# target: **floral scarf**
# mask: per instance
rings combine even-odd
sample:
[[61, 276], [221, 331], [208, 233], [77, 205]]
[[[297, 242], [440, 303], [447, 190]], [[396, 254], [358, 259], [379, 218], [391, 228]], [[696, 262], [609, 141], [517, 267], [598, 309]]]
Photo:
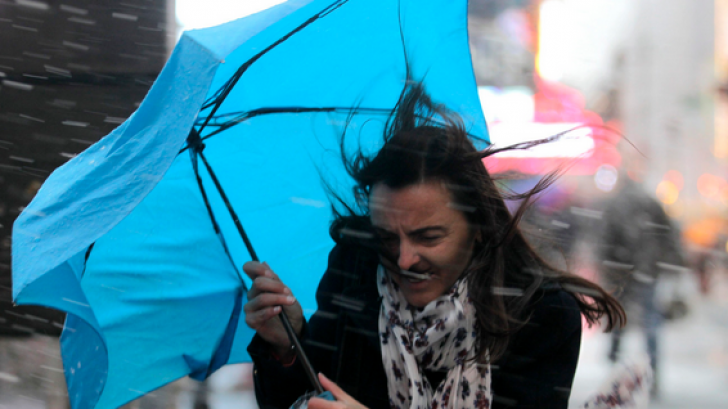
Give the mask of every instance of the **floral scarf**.
[[[461, 279], [447, 292], [421, 309], [408, 305], [395, 282], [391, 280], [384, 267], [380, 265], [377, 273], [379, 294], [383, 297], [379, 323], [380, 339], [384, 366], [387, 376], [390, 405], [392, 409], [402, 409], [489, 408], [491, 400], [491, 375], [489, 363], [479, 363], [474, 360], [477, 335], [475, 312], [468, 294], [466, 280]], [[433, 388], [424, 374], [424, 370], [447, 372], [445, 379]]]

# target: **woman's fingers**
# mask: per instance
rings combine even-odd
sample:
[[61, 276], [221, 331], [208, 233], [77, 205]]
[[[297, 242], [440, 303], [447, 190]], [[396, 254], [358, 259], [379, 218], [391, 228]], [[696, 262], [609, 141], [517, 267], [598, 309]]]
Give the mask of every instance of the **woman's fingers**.
[[284, 308], [295, 331], [300, 335], [303, 323], [302, 310], [291, 291], [270, 268], [267, 264], [252, 261], [243, 264], [243, 270], [247, 276], [251, 278], [253, 282], [247, 294], [248, 301], [243, 307], [245, 314], [245, 321], [248, 326], [253, 329], [268, 342], [278, 348], [285, 349], [291, 345], [283, 325], [275, 318]]
[[275, 293], [288, 295], [292, 294], [291, 290], [284, 284], [281, 282], [268, 277], [259, 277], [254, 279], [251, 287], [248, 293], [248, 298], [252, 299], [262, 293]]
[[280, 279], [278, 275], [272, 270], [267, 262], [266, 262], [261, 263], [265, 266], [269, 275], [276, 280], [280, 281]]
[[253, 280], [253, 283], [248, 293], [248, 299], [252, 299], [261, 293], [267, 292], [291, 294], [291, 290], [281, 282], [279, 278], [270, 268], [267, 263], [261, 263], [254, 261], [250, 261], [243, 264], [243, 269], [247, 276]]
[[245, 317], [245, 321], [248, 326], [253, 329], [257, 330], [263, 326], [267, 322], [281, 312], [281, 306], [275, 306], [250, 312], [246, 311]]
[[247, 276], [253, 280], [259, 276], [264, 276], [267, 269], [267, 265], [256, 261], [250, 261], [243, 264], [243, 270]]
[[270, 307], [281, 306], [289, 306], [295, 304], [296, 300], [292, 295], [288, 295], [271, 293], [261, 293], [247, 302], [244, 306], [244, 310], [246, 313], [253, 312]]
[[314, 397], [309, 400], [307, 408], [312, 409], [342, 409], [347, 408], [346, 404], [340, 402], [334, 401], [330, 401], [320, 398]]
[[[300, 308], [295, 297], [288, 295], [284, 295], [269, 293], [263, 293], [248, 301], [243, 307], [246, 317], [246, 321], [252, 328], [257, 329], [258, 325], [263, 325], [266, 321], [275, 316], [281, 311], [281, 308], [285, 308], [288, 314], [291, 314], [300, 316]], [[296, 328], [297, 332], [300, 329]]]
[[319, 373], [318, 376], [319, 379], [323, 388], [328, 391], [331, 392], [338, 401], [343, 401], [348, 402], [354, 400], [335, 383], [327, 378], [323, 373]]
[[[320, 382], [323, 388], [331, 393], [336, 398], [337, 402], [328, 401], [319, 398], [314, 398], [309, 401], [309, 408], [314, 409], [330, 409], [337, 408], [360, 409], [365, 409], [367, 408], [353, 398], [344, 391], [335, 383], [327, 378], [323, 373], [319, 373], [318, 376]], [[312, 405], [313, 400], [316, 399], [316, 402]]]
[[256, 261], [250, 261], [243, 264], [243, 270], [249, 278], [254, 279], [260, 276], [264, 276], [279, 280], [279, 278], [272, 270], [269, 265], [265, 262], [261, 263]]
[[267, 321], [276, 316], [281, 310], [281, 306], [274, 306], [276, 307], [271, 307], [254, 311], [246, 312], [246, 316], [245, 318], [246, 322], [252, 329], [257, 329], [264, 325]]

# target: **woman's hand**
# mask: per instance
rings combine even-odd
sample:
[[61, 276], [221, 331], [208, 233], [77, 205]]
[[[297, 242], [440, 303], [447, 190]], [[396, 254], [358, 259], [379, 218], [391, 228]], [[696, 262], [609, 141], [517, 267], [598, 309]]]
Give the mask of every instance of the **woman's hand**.
[[243, 264], [243, 271], [254, 281], [248, 293], [248, 302], [244, 305], [245, 321], [248, 326], [253, 329], [273, 347], [273, 351], [284, 361], [290, 361], [295, 354], [291, 348], [291, 343], [286, 331], [278, 317], [283, 307], [296, 333], [300, 336], [303, 325], [302, 307], [293, 296], [291, 290], [281, 282], [279, 278], [270, 268], [267, 263], [261, 263], [252, 261]]
[[368, 409], [345, 392], [332, 381], [330, 380], [321, 373], [319, 373], [318, 377], [324, 389], [332, 393], [336, 399], [336, 401], [330, 401], [315, 397], [309, 400], [308, 405], [308, 409]]

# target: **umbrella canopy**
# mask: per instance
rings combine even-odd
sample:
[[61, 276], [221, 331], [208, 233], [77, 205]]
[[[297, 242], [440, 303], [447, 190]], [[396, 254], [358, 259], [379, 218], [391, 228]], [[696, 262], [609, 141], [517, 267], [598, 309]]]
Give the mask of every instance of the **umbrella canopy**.
[[269, 263], [295, 293], [307, 315], [315, 310], [314, 292], [326, 266], [326, 255], [333, 244], [327, 233], [332, 214], [322, 179], [343, 194], [352, 190], [342, 164], [339, 144], [343, 130], [347, 129], [347, 149], [377, 150], [382, 141], [382, 127], [409, 79], [421, 80], [434, 100], [461, 114], [470, 133], [487, 140], [487, 131], [476, 90], [467, 41], [467, 0], [292, 0], [265, 11], [215, 28], [185, 32], [140, 108], [116, 130], [54, 172], [15, 223], [13, 234], [13, 293], [16, 303], [49, 306], [69, 313], [60, 345], [73, 408], [117, 407], [186, 374], [202, 379], [223, 364], [249, 361], [246, 347], [253, 334], [239, 317], [247, 286], [240, 267], [251, 258], [198, 150], [188, 146], [188, 135], [199, 135], [206, 160], [229, 199], [258, 255]]

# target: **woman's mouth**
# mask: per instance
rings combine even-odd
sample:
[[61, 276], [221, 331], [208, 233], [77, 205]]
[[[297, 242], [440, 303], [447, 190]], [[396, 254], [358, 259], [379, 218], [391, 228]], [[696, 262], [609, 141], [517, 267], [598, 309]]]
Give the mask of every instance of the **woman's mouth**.
[[403, 277], [403, 278], [411, 283], [419, 283], [428, 280], [432, 279], [432, 274], [426, 273], [421, 273], [404, 270], [401, 270], [397, 273]]

